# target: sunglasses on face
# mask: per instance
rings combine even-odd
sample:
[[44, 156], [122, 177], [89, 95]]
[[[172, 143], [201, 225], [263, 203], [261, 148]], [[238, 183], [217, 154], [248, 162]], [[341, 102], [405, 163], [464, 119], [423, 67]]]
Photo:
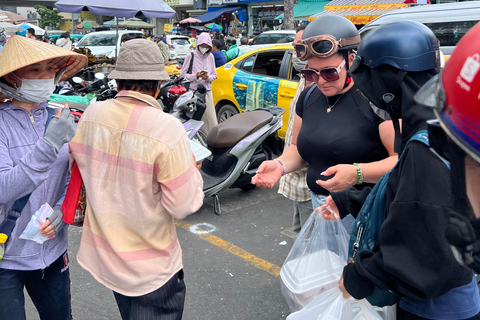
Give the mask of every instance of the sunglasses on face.
[[354, 37], [337, 40], [333, 37], [328, 35], [323, 35], [321, 36], [312, 37], [305, 39], [299, 40], [294, 47], [297, 54], [298, 58], [304, 61], [313, 56], [313, 57], [326, 58], [331, 56], [338, 52], [339, 49], [346, 46], [357, 44], [360, 42], [360, 36], [358, 35]]
[[318, 82], [320, 76], [326, 81], [334, 81], [339, 80], [340, 75], [339, 77], [340, 72], [343, 68], [345, 65], [345, 60], [342, 60], [342, 61], [338, 67], [330, 67], [324, 68], [318, 71], [314, 69], [309, 68], [301, 70], [301, 72], [307, 81], [314, 82]]

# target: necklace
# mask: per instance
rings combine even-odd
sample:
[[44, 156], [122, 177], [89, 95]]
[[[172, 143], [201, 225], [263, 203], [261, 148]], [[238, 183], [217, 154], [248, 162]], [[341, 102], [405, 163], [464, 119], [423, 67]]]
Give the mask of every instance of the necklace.
[[327, 101], [327, 103], [329, 106], [327, 109], [327, 113], [330, 113], [335, 105], [337, 104], [339, 100], [343, 97], [344, 93], [335, 101], [335, 103], [334, 104], [330, 106], [329, 101], [328, 102], [328, 97], [326, 97]]

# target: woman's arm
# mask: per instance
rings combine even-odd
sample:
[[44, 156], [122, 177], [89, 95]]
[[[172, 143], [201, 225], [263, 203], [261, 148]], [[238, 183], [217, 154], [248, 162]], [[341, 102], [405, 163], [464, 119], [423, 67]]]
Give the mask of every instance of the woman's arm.
[[292, 144], [284, 150], [283, 154], [276, 160], [265, 161], [260, 165], [256, 175], [252, 179], [252, 183], [263, 188], [272, 188], [278, 181], [284, 173], [288, 173], [299, 170], [306, 166], [306, 162], [301, 157], [298, 152], [296, 142], [302, 123], [302, 119], [297, 115], [295, 115], [292, 134]]

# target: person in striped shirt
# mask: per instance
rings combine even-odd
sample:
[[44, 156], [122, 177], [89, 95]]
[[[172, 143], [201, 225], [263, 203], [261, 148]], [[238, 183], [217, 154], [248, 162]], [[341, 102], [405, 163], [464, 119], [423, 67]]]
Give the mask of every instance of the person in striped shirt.
[[134, 39], [124, 43], [120, 51], [115, 69], [108, 77], [117, 81], [119, 92], [114, 99], [95, 103], [88, 107], [79, 122], [76, 134], [70, 144], [71, 153], [81, 172], [87, 195], [87, 207], [80, 247], [77, 257], [79, 264], [93, 275], [95, 279], [113, 291], [122, 319], [181, 319], [185, 296], [185, 285], [183, 279], [182, 253], [176, 234], [175, 219], [182, 219], [198, 210], [203, 202], [203, 182], [194, 160], [187, 135], [181, 123], [170, 115], [164, 113], [156, 100], [161, 82], [168, 79], [163, 58], [155, 43], [144, 39]]

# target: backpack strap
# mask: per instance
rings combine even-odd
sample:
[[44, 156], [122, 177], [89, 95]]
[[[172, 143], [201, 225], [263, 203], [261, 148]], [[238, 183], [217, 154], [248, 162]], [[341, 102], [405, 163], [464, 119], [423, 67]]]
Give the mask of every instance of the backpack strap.
[[308, 89], [308, 90], [303, 101], [302, 110], [303, 108], [302, 112], [304, 111], [307, 105], [308, 101], [316, 86], [317, 85], [311, 85]]
[[188, 70], [187, 69], [187, 74], [191, 74], [192, 72], [194, 58], [194, 54], [195, 53], [191, 52], [191, 57]]

